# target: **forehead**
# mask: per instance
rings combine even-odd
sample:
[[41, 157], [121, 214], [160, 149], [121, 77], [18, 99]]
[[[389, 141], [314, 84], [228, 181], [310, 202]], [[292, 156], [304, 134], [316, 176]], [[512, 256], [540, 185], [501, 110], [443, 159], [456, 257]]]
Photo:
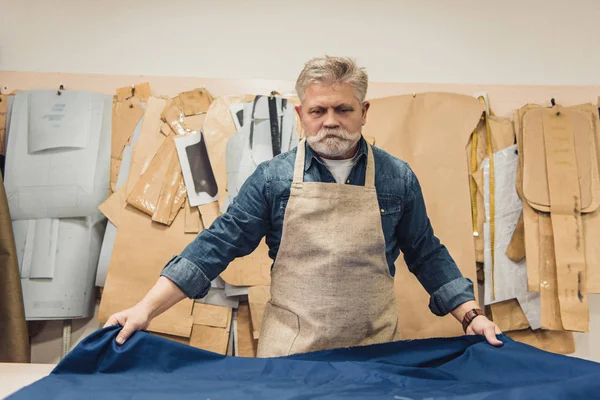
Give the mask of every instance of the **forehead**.
[[330, 85], [325, 85], [317, 83], [312, 83], [305, 89], [303, 105], [307, 107], [319, 106], [322, 107], [334, 107], [344, 103], [354, 105], [360, 105], [356, 98], [354, 89], [350, 84], [345, 83]]

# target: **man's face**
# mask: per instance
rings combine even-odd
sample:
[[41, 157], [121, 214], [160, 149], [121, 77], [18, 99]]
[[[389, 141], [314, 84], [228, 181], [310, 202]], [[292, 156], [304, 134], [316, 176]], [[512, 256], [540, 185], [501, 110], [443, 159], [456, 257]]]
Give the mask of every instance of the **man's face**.
[[346, 83], [333, 85], [311, 84], [306, 88], [303, 103], [295, 108], [301, 120], [307, 141], [313, 150], [323, 157], [333, 159], [340, 159], [351, 158], [356, 150], [356, 144], [360, 140], [362, 127], [366, 122], [366, 116], [369, 106], [368, 102], [361, 104], [355, 96], [355, 91], [351, 85]]

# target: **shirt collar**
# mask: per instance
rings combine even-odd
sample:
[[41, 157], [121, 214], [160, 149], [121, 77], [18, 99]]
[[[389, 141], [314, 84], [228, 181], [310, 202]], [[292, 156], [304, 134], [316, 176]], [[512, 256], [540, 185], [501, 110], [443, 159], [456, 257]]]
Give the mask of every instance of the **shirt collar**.
[[[311, 148], [307, 143], [305, 143], [306, 147], [305, 158], [305, 173], [311, 166], [314, 159], [316, 161], [323, 165], [323, 163], [321, 159]], [[359, 147], [358, 150], [358, 154], [356, 160], [357, 164], [364, 156], [366, 159], [367, 153], [367, 142], [361, 134], [361, 138], [358, 143]]]

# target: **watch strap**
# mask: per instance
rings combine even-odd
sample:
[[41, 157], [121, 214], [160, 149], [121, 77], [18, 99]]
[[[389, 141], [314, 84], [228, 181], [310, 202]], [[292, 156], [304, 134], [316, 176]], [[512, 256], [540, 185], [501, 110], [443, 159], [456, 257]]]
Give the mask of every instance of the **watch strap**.
[[469, 310], [464, 316], [462, 322], [463, 331], [466, 333], [468, 326], [470, 325], [474, 318], [481, 315], [485, 315], [482, 310], [478, 308], [476, 308]]

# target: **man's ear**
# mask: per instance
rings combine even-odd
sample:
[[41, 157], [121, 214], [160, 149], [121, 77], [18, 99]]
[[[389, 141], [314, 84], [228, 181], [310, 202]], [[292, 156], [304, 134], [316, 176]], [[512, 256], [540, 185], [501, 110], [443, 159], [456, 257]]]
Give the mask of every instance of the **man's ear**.
[[366, 123], [367, 114], [370, 107], [370, 103], [367, 101], [366, 100], [363, 104], [362, 109], [362, 125], [364, 126]]
[[294, 108], [301, 122], [302, 122], [302, 106], [300, 105], [295, 105]]

